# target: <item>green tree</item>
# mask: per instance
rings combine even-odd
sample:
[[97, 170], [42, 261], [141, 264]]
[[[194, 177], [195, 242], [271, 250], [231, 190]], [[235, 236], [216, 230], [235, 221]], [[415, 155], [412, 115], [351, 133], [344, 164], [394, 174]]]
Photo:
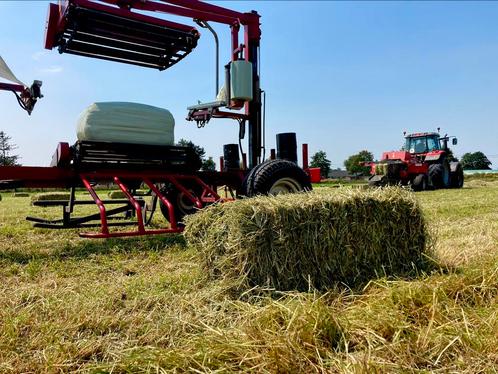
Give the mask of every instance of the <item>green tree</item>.
[[373, 161], [373, 154], [367, 150], [363, 150], [358, 153], [350, 156], [349, 158], [344, 161], [344, 165], [347, 171], [351, 174], [369, 175], [370, 171], [370, 167], [361, 165], [364, 162], [368, 162]]
[[0, 131], [0, 166], [13, 166], [18, 165], [19, 155], [13, 155], [10, 153], [18, 147], [11, 143], [11, 138], [4, 131]]
[[196, 145], [191, 141], [184, 139], [180, 139], [177, 143], [178, 146], [187, 147], [192, 148], [197, 156], [198, 156], [201, 163], [198, 165], [201, 165], [201, 170], [208, 171], [212, 171], [216, 170], [216, 164], [213, 159], [212, 157], [207, 158], [205, 157], [206, 153], [204, 148], [200, 146]]
[[491, 163], [484, 153], [479, 151], [475, 152], [465, 153], [461, 159], [462, 166], [464, 170], [490, 170]]
[[447, 152], [447, 157], [448, 161], [453, 162], [457, 162], [458, 160], [454, 155], [452, 149], [450, 148], [448, 148], [446, 154]]
[[177, 143], [178, 146], [187, 147], [191, 147], [203, 162], [205, 158], [205, 152], [204, 148], [194, 144], [193, 142], [182, 138]]
[[209, 158], [204, 160], [202, 165], [201, 170], [206, 171], [215, 171], [216, 169], [216, 164], [211, 156]]
[[328, 176], [331, 165], [331, 161], [327, 159], [327, 157], [326, 152], [320, 150], [313, 155], [311, 159], [310, 167], [317, 168], [318, 168], [319, 166], [322, 177], [327, 178]]

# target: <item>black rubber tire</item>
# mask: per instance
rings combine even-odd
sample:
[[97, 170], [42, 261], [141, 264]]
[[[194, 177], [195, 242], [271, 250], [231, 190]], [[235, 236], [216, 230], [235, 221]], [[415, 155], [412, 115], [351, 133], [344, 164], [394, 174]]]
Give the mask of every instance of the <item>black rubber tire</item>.
[[[162, 189], [161, 188], [161, 192], [172, 204], [174, 209], [175, 217], [179, 226], [183, 226], [183, 218], [187, 215], [196, 213], [199, 209], [185, 196], [183, 192], [180, 191], [173, 186], [168, 186]], [[161, 212], [165, 219], [170, 223], [169, 211], [167, 207], [159, 199], [159, 204]], [[195, 196], [199, 197], [202, 192], [199, 186], [194, 186], [196, 187], [186, 185], [185, 187]]]
[[464, 177], [463, 168], [459, 162], [455, 171], [451, 173], [450, 177], [451, 187], [454, 188], [462, 188], [464, 184]]
[[248, 175], [244, 182], [245, 194], [248, 198], [258, 195], [266, 195], [270, 194], [272, 190], [277, 191], [277, 186], [281, 186], [284, 193], [287, 185], [289, 187], [288, 192], [311, 191], [312, 189], [309, 176], [304, 171], [304, 170], [291, 161], [278, 159], [266, 161], [255, 167]]
[[450, 188], [450, 169], [449, 165], [446, 161], [442, 161], [444, 162], [429, 165], [429, 171], [428, 171], [431, 184], [434, 188]]
[[411, 186], [413, 191], [423, 191], [427, 189], [428, 185], [427, 176], [424, 174], [418, 174], [413, 180]]

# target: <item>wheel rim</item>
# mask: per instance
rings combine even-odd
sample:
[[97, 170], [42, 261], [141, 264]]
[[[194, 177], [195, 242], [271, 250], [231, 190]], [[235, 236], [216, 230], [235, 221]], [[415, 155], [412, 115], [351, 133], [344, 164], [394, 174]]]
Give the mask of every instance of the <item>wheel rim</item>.
[[271, 187], [268, 194], [275, 195], [289, 193], [293, 193], [297, 192], [302, 191], [302, 188], [300, 184], [295, 180], [291, 178], [284, 178], [277, 180]]
[[[177, 202], [177, 206], [180, 211], [185, 214], [185, 215], [190, 213], [194, 209], [195, 205], [182, 191], [178, 196]], [[189, 190], [190, 194], [195, 197], [196, 196], [194, 192], [195, 191]]]

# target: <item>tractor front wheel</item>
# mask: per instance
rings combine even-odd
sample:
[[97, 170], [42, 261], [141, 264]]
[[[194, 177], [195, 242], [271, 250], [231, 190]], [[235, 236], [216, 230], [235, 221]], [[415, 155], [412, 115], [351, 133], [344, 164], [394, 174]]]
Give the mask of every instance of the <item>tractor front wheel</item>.
[[415, 191], [423, 191], [427, 189], [428, 184], [427, 180], [427, 176], [424, 174], [418, 174], [413, 180], [411, 186], [414, 192]]
[[254, 168], [248, 175], [244, 182], [245, 196], [252, 197], [258, 195], [274, 195], [312, 190], [309, 177], [304, 170], [291, 161], [278, 159], [266, 161]]
[[[161, 189], [161, 193], [170, 201], [173, 206], [175, 216], [177, 223], [181, 226], [183, 226], [183, 218], [187, 215], [192, 214], [198, 211], [198, 209], [194, 203], [194, 202], [190, 200], [184, 192], [180, 191], [173, 186], [168, 186]], [[184, 186], [190, 193], [194, 197], [199, 197], [202, 192], [198, 186]], [[169, 223], [170, 221], [169, 210], [167, 206], [160, 201], [160, 209], [162, 214]]]

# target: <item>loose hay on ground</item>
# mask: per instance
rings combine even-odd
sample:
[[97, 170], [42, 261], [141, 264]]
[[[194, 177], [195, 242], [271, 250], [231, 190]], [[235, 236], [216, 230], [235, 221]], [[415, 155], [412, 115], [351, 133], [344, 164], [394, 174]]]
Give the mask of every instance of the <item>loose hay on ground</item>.
[[341, 188], [331, 193], [309, 193], [252, 198], [213, 206], [187, 218], [185, 237], [191, 245], [198, 249], [207, 269], [214, 278], [229, 278], [240, 292], [255, 287], [268, 287], [278, 290], [290, 290], [327, 289], [341, 283], [351, 287], [361, 286], [374, 277], [388, 275], [403, 275], [420, 268], [426, 263], [427, 239], [426, 225], [420, 208], [412, 193], [396, 188], [362, 191]]

